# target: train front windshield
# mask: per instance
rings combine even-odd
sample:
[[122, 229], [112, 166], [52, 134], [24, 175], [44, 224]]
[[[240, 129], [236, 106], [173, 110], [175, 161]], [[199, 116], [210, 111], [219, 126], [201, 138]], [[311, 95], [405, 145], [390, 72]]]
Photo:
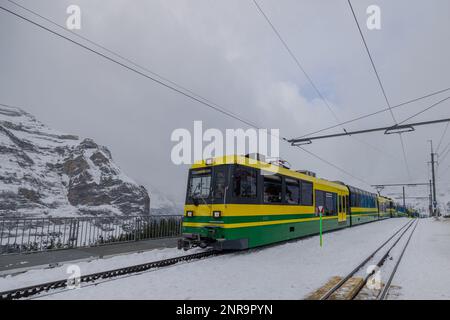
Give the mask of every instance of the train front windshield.
[[205, 199], [210, 197], [211, 190], [212, 170], [210, 169], [202, 169], [200, 170], [192, 170], [190, 174], [189, 182], [188, 187], [188, 199], [197, 199], [201, 198]]
[[226, 195], [226, 174], [227, 170], [226, 166], [214, 166], [216, 167], [197, 169], [192, 169], [189, 174], [189, 177], [187, 191], [186, 204], [198, 204], [223, 203]]

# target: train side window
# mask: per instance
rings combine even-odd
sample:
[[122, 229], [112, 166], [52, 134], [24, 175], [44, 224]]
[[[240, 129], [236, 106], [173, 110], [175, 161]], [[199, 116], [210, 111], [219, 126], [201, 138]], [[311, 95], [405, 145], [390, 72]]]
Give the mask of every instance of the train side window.
[[258, 178], [257, 171], [254, 169], [240, 166], [236, 166], [233, 177], [233, 196], [236, 197], [250, 199], [256, 199], [257, 195], [257, 176]]
[[339, 212], [343, 212], [343, 205], [342, 196], [339, 196]]
[[325, 211], [325, 192], [324, 192], [320, 190], [316, 190], [315, 193], [315, 199], [316, 205], [315, 203], [317, 210], [319, 207], [323, 207]]
[[263, 199], [265, 203], [281, 203], [282, 201], [282, 180], [280, 176], [274, 175], [270, 175], [272, 176], [264, 176], [263, 179], [263, 187], [264, 197]]
[[225, 197], [226, 177], [226, 172], [224, 167], [216, 167], [214, 170], [213, 189], [213, 193], [215, 201], [215, 203], [223, 203], [224, 195]]
[[313, 204], [313, 183], [306, 181], [301, 180], [301, 205], [308, 206], [312, 206]]
[[286, 190], [286, 202], [289, 204], [297, 204], [298, 206], [300, 199], [300, 188], [299, 181], [295, 179], [287, 178], [285, 178]]
[[334, 193], [326, 192], [325, 195], [325, 215], [329, 216], [336, 215], [337, 215], [337, 203], [336, 205], [337, 195]]

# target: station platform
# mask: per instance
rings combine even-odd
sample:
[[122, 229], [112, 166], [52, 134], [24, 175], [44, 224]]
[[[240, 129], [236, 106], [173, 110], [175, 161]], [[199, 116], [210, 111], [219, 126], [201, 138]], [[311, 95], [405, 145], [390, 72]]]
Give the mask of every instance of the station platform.
[[91, 247], [68, 249], [49, 251], [31, 253], [4, 255], [0, 256], [0, 276], [23, 272], [30, 269], [41, 267], [50, 267], [69, 262], [90, 260], [124, 254], [140, 252], [146, 251], [159, 248], [171, 248], [176, 247], [178, 238], [173, 238], [155, 239], [130, 242]]

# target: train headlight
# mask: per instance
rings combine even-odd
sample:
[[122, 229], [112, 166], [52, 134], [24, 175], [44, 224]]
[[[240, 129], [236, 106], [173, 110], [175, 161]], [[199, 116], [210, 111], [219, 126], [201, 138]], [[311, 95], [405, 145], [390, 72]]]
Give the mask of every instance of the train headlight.
[[186, 211], [186, 216], [188, 217], [192, 217], [193, 215], [193, 211]]
[[221, 216], [221, 211], [213, 211], [213, 217], [216, 218], [220, 218]]

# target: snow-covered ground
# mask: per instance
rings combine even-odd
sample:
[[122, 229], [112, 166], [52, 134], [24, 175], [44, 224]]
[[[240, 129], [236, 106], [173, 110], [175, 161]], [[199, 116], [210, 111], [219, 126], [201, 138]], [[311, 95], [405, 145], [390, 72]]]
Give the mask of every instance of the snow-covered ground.
[[[409, 220], [405, 218], [387, 220], [327, 234], [324, 235], [324, 246], [320, 248], [318, 237], [313, 237], [294, 242], [260, 250], [215, 257], [193, 262], [179, 264], [174, 266], [106, 282], [96, 285], [86, 285], [80, 289], [72, 290], [41, 297], [48, 299], [301, 299], [322, 285], [332, 276], [346, 274], [390, 235]], [[116, 267], [110, 263], [109, 268]]]
[[[263, 249], [209, 258], [124, 277], [94, 284], [84, 284], [81, 289], [65, 290], [37, 297], [44, 299], [302, 299], [328, 281], [331, 276], [344, 276], [393, 233], [410, 220], [406, 218], [397, 218], [364, 225], [324, 235], [324, 246], [320, 248], [318, 237], [312, 237], [290, 243]], [[421, 220], [393, 280], [394, 291], [390, 298], [401, 299], [423, 298], [428, 299], [450, 299], [450, 279], [448, 272], [450, 261], [450, 220], [435, 221], [431, 218]], [[173, 249], [164, 249], [79, 263], [83, 275], [84, 274], [167, 258], [186, 253]], [[0, 278], [0, 291], [8, 289], [67, 277], [67, 265], [55, 269], [35, 270], [12, 277]]]
[[429, 218], [420, 220], [415, 232], [405, 253], [402, 261], [393, 280], [393, 285], [400, 286], [388, 297], [391, 299], [450, 299], [450, 219], [442, 219], [438, 221], [433, 218]]
[[186, 253], [175, 248], [166, 248], [164, 249], [159, 249], [138, 253], [125, 254], [99, 259], [94, 259], [90, 261], [77, 262], [73, 263], [67, 263], [57, 267], [42, 269], [33, 269], [26, 272], [14, 275], [9, 275], [4, 277], [0, 277], [0, 291], [4, 291], [38, 284], [57, 280], [66, 279], [70, 274], [68, 274], [68, 267], [75, 264], [79, 267], [82, 275], [90, 274], [103, 271], [155, 261], [161, 260], [185, 254]]

